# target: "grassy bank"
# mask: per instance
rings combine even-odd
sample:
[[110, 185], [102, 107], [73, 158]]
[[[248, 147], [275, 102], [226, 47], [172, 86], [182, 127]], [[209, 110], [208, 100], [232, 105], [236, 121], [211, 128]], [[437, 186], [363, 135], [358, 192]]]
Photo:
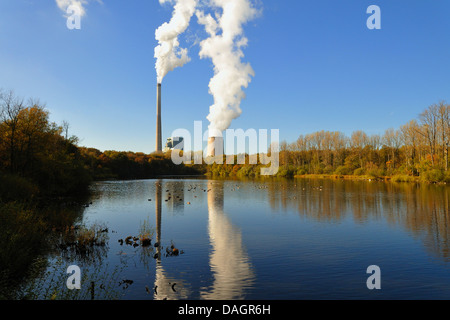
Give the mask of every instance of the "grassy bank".
[[445, 184], [450, 183], [450, 179], [445, 175], [438, 174], [434, 175], [429, 174], [421, 177], [417, 176], [412, 176], [404, 174], [398, 174], [391, 176], [383, 176], [361, 175], [348, 175], [326, 174], [303, 174], [301, 175], [294, 175], [294, 178], [299, 178], [322, 179], [331, 179], [354, 180], [379, 181], [394, 182], [402, 182], [425, 183], [436, 183]]

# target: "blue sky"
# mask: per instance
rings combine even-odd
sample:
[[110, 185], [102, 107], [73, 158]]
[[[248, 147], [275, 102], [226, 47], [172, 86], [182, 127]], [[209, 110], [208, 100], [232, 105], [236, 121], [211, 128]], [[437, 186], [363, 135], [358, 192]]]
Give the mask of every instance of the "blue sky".
[[[233, 121], [231, 128], [280, 129], [280, 139], [292, 143], [300, 135], [320, 130], [341, 131], [349, 135], [355, 130], [363, 130], [369, 134], [380, 133], [391, 127], [397, 128], [417, 116], [428, 106], [441, 100], [450, 100], [450, 2], [443, 0], [426, 1], [422, 0], [339, 0], [259, 0], [258, 5], [262, 13], [255, 19], [245, 25], [245, 35], [249, 40], [243, 61], [250, 63], [255, 72], [241, 105], [242, 115]], [[79, 137], [81, 145], [107, 150], [153, 152], [155, 145], [156, 75], [154, 65], [155, 29], [171, 18], [172, 8], [168, 5], [161, 6], [157, 0], [117, 0], [89, 1], [79, 30], [69, 30], [62, 12], [53, 0], [1, 0], [0, 5], [0, 88], [14, 90], [18, 96], [39, 98], [51, 113], [51, 120], [60, 123], [65, 120], [71, 124], [71, 133]], [[208, 92], [208, 83], [213, 74], [211, 60], [199, 58], [198, 40], [206, 36], [194, 16], [190, 27], [180, 38], [181, 46], [189, 49], [190, 63], [167, 74], [163, 82], [163, 140], [178, 128], [193, 130], [195, 120], [202, 120], [205, 131], [208, 124], [206, 117], [214, 100]], [[381, 30], [368, 30], [366, 8], [373, 3], [381, 8]]]

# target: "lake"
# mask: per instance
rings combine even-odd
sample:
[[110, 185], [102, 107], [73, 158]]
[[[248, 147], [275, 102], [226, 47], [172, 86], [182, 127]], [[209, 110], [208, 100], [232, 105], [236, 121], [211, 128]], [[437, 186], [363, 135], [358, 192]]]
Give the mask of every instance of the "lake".
[[[107, 227], [107, 244], [86, 256], [61, 252], [52, 253], [50, 261], [64, 270], [68, 264], [80, 265], [85, 299], [243, 299], [450, 299], [449, 210], [450, 189], [446, 186], [421, 184], [363, 181], [304, 179], [230, 180], [165, 178], [154, 180], [117, 181], [97, 182], [92, 187], [92, 203], [85, 208], [80, 220], [83, 225], [100, 224]], [[143, 226], [150, 227], [154, 232], [151, 246], [144, 247], [133, 241], [128, 244], [119, 242], [129, 236], [136, 237]], [[366, 269], [373, 265], [379, 266], [381, 289], [368, 289], [366, 282], [371, 275]], [[178, 248], [178, 254], [173, 254], [173, 248]]]

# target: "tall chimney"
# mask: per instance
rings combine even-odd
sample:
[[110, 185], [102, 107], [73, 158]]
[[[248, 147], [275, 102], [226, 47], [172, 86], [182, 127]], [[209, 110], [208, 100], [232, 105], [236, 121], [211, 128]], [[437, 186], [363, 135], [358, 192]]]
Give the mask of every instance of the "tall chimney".
[[157, 108], [156, 137], [156, 152], [162, 152], [162, 144], [161, 125], [161, 83], [157, 83]]
[[208, 140], [207, 153], [207, 157], [211, 157], [222, 156], [224, 153], [224, 146], [223, 137], [216, 136], [218, 137], [209, 137]]

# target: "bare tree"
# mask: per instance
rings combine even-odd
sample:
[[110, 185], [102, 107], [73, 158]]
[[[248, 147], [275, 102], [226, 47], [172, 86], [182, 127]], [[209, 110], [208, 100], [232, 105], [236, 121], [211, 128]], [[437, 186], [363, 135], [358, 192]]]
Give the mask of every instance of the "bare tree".
[[360, 167], [363, 168], [363, 163], [362, 159], [363, 151], [366, 145], [368, 145], [368, 137], [366, 133], [360, 130], [359, 130], [352, 132], [350, 143], [351, 143], [351, 147], [357, 152], [359, 157]]
[[429, 148], [431, 157], [432, 165], [434, 165], [435, 156], [436, 152], [436, 145], [438, 134], [438, 105], [434, 104], [430, 106], [425, 111], [420, 114], [419, 119], [421, 123], [421, 130], [418, 132], [425, 137], [428, 143]]
[[448, 137], [449, 129], [449, 118], [450, 120], [449, 111], [449, 106], [444, 101], [440, 101], [437, 106], [438, 126], [440, 143], [441, 147], [441, 152], [442, 158], [445, 162], [444, 166], [446, 171], [448, 168], [448, 153], [449, 135]]
[[418, 132], [420, 131], [418, 123], [414, 120], [410, 120], [407, 124], [400, 126], [401, 138], [406, 148], [407, 152], [407, 162], [409, 166], [413, 165], [415, 161], [416, 157], [416, 152], [419, 142], [419, 137]]
[[24, 105], [23, 99], [16, 97], [12, 90], [7, 92], [0, 92], [0, 120], [5, 127], [6, 134], [4, 139], [6, 140], [9, 157], [9, 168], [11, 172], [15, 172], [16, 168], [16, 136], [18, 128], [20, 112], [25, 108]]
[[62, 128], [65, 140], [68, 140], [69, 136], [69, 130], [70, 126], [68, 122], [65, 119], [62, 123]]
[[396, 153], [397, 155], [402, 142], [402, 138], [399, 130], [396, 130], [392, 128], [388, 128], [385, 132], [383, 136], [383, 142], [385, 146], [389, 148], [392, 158], [392, 162], [394, 169], [396, 165]]

